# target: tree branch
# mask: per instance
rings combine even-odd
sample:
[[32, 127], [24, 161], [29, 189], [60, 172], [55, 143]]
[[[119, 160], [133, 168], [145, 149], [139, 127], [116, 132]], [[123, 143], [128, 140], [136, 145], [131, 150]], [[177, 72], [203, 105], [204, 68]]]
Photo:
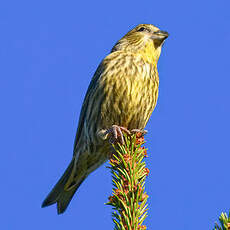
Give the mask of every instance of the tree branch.
[[114, 151], [111, 155], [110, 160], [110, 167], [112, 175], [113, 189], [113, 194], [109, 198], [109, 202], [106, 204], [113, 206], [114, 211], [112, 215], [116, 230], [134, 230], [147, 229], [143, 222], [147, 216], [147, 200], [148, 196], [145, 191], [145, 181], [146, 177], [149, 173], [149, 169], [146, 168], [146, 164], [143, 160], [147, 155], [147, 150], [141, 145], [145, 142], [142, 133], [138, 133], [131, 136], [125, 135], [124, 137], [125, 143], [122, 145], [118, 143], [115, 145], [113, 145]]

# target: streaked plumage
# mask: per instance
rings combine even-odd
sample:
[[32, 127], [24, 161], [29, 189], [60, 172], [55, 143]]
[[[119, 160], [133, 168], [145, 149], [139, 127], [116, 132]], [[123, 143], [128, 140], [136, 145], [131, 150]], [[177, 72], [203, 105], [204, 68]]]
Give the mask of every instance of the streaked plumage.
[[75, 140], [73, 159], [64, 174], [42, 204], [42, 207], [57, 203], [58, 213], [64, 212], [77, 189], [85, 178], [94, 170], [106, 161], [110, 152], [110, 145], [107, 139], [108, 135], [106, 131], [114, 125], [122, 126], [129, 130], [136, 129], [144, 129], [156, 105], [158, 94], [159, 79], [158, 77], [157, 64], [160, 54], [162, 45], [168, 34], [149, 24], [141, 24], [129, 32], [120, 40], [116, 43], [111, 52], [100, 64], [93, 77], [87, 91], [82, 108]]

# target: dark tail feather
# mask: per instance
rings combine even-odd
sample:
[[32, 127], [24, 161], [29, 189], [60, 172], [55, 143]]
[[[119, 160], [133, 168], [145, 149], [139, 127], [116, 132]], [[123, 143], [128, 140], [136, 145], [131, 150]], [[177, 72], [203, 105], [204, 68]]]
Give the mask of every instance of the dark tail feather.
[[43, 202], [42, 205], [42, 207], [44, 207], [57, 203], [57, 208], [58, 214], [60, 214], [64, 212], [69, 204], [74, 194], [78, 188], [85, 178], [86, 177], [80, 178], [77, 181], [75, 177], [73, 183], [76, 184], [69, 189], [65, 189], [67, 182], [70, 183], [72, 182], [68, 180], [72, 178], [69, 178], [76, 173], [73, 172], [73, 169], [75, 172], [74, 165], [74, 159], [73, 159], [66, 170], [63, 175]]

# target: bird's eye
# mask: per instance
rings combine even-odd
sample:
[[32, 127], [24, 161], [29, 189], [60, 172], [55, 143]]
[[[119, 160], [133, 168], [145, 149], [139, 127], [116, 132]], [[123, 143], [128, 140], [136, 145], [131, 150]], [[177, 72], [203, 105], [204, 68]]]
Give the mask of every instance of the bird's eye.
[[149, 28], [143, 27], [141, 27], [136, 31], [140, 32], [144, 31], [149, 32], [151, 32]]

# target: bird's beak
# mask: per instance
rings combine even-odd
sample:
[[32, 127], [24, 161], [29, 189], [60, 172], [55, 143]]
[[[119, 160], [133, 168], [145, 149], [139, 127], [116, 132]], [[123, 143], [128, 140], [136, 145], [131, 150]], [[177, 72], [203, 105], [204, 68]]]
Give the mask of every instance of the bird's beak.
[[169, 36], [168, 32], [160, 30], [159, 30], [155, 32], [154, 32], [152, 36], [152, 39], [160, 40], [164, 40]]

